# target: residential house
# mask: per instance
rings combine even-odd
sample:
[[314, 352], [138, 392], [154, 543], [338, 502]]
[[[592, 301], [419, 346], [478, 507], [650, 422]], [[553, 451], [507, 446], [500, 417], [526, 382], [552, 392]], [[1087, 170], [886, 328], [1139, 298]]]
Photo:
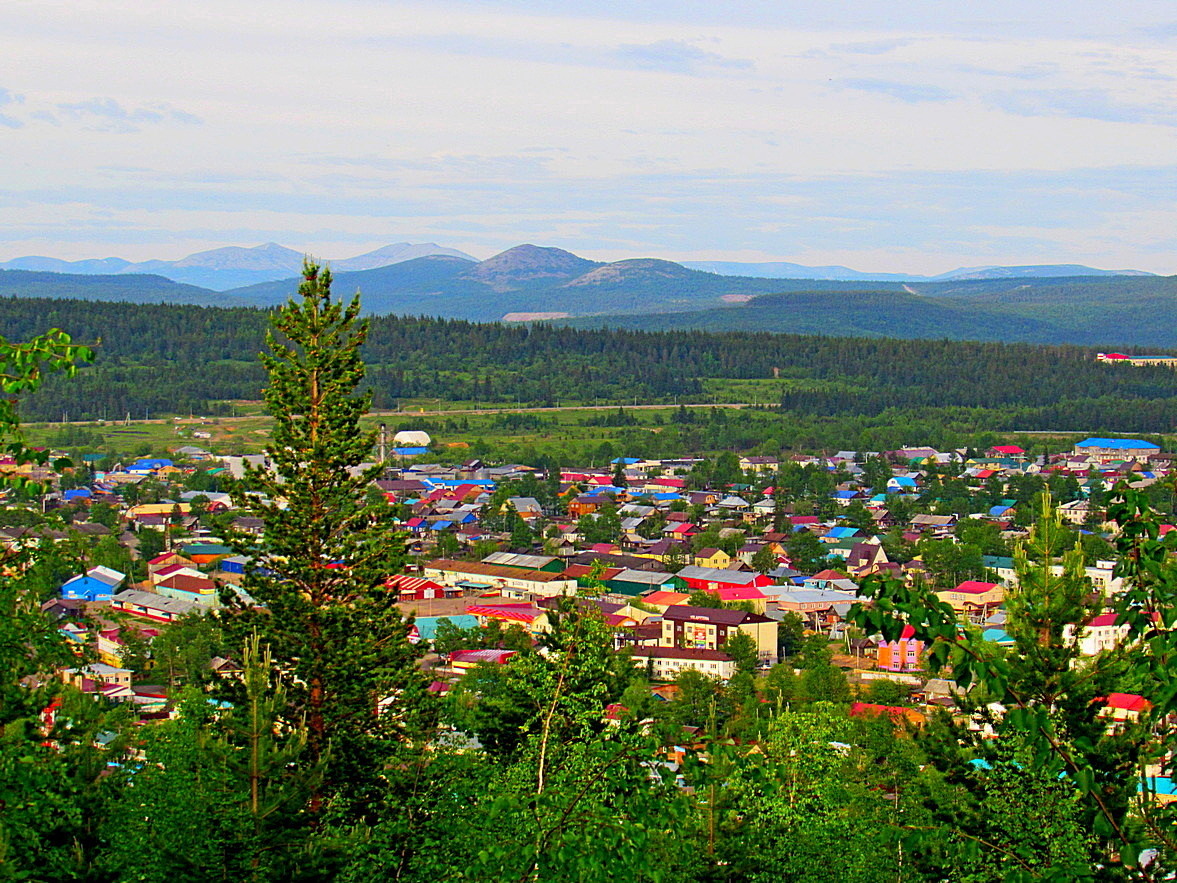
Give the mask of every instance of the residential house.
[[858, 598], [855, 594], [836, 590], [800, 588], [781, 592], [776, 595], [776, 605], [779, 611], [796, 613], [801, 616], [806, 628], [817, 632], [828, 633], [843, 623], [846, 613]]
[[955, 514], [941, 515], [917, 514], [909, 522], [911, 530], [919, 534], [930, 534], [933, 538], [942, 539], [951, 536], [958, 519]]
[[673, 681], [682, 671], [691, 670], [726, 681], [736, 673], [737, 668], [732, 658], [722, 651], [713, 649], [637, 645], [632, 652], [632, 661], [639, 666], [649, 666], [654, 680], [663, 681]]
[[1078, 456], [1083, 456], [1099, 464], [1107, 464], [1115, 461], [1130, 460], [1148, 462], [1151, 456], [1161, 451], [1158, 445], [1139, 439], [1119, 439], [1092, 437], [1076, 443], [1073, 452]]
[[952, 589], [937, 592], [937, 597], [942, 601], [951, 605], [957, 613], [965, 615], [972, 619], [979, 617], [982, 622], [994, 608], [1000, 606], [1004, 599], [1004, 589], [1000, 584], [980, 581], [965, 580]]
[[763, 659], [775, 662], [777, 655], [777, 622], [763, 615], [737, 610], [706, 608], [682, 605], [669, 607], [663, 612], [661, 646], [719, 650], [730, 636], [741, 630], [755, 641], [759, 656]]
[[889, 563], [887, 555], [880, 542], [872, 541], [855, 543], [845, 561], [845, 565], [850, 575], [856, 578], [860, 578], [880, 572], [883, 565]]
[[137, 617], [156, 622], [172, 622], [194, 612], [203, 612], [206, 608], [192, 602], [144, 591], [129, 589], [121, 592], [112, 598], [111, 609], [121, 611]]
[[67, 581], [61, 588], [61, 594], [63, 599], [76, 599], [88, 601], [110, 601], [126, 578], [126, 575], [107, 567], [99, 565]]
[[716, 569], [725, 569], [732, 563], [732, 558], [728, 553], [721, 549], [709, 547], [701, 549], [694, 554], [694, 562], [697, 566]]
[[216, 583], [203, 575], [193, 576], [182, 574], [176, 574], [162, 580], [155, 585], [155, 592], [162, 596], [189, 602], [208, 608], [221, 607]]
[[[1120, 645], [1127, 637], [1129, 630], [1128, 623], [1120, 620], [1119, 615], [1113, 612], [1101, 614], [1093, 618], [1079, 634], [1078, 645], [1082, 656], [1093, 656], [1106, 650], [1111, 650]], [[1075, 641], [1075, 625], [1069, 624], [1064, 627], [1063, 638], [1068, 643]]]
[[915, 629], [910, 625], [905, 625], [899, 638], [889, 641], [880, 641], [877, 650], [877, 667], [883, 670], [895, 672], [913, 672], [922, 670], [921, 658], [924, 648], [924, 641], [915, 638]]

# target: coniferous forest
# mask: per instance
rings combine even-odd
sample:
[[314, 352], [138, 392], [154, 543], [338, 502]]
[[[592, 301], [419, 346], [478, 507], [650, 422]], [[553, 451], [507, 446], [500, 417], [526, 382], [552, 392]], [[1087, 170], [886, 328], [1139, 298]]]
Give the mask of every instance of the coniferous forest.
[[[479, 324], [456, 320], [375, 316], [364, 352], [374, 409], [393, 409], [401, 398], [420, 398], [549, 406], [559, 403], [708, 402], [704, 381], [719, 378], [779, 381], [779, 406], [798, 415], [832, 417], [924, 416], [944, 408], [978, 430], [1168, 432], [1177, 420], [1177, 372], [1164, 367], [1128, 368], [1097, 363], [1088, 347], [955, 341], [828, 337], [738, 332], [581, 330], [549, 325]], [[95, 364], [69, 383], [54, 377], [24, 404], [26, 420], [85, 420], [187, 413], [225, 414], [224, 399], [258, 399], [265, 378], [257, 357], [270, 314], [264, 310], [7, 298], [0, 301], [0, 329], [9, 340], [22, 340], [56, 326], [95, 346]]]

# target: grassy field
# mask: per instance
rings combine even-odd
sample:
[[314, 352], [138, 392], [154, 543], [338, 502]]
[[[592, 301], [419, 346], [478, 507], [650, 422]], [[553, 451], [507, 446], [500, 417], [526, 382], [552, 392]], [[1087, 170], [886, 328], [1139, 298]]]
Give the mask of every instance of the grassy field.
[[[432, 434], [436, 453], [457, 459], [539, 449], [598, 446], [606, 442], [616, 444], [633, 432], [658, 433], [669, 421], [674, 409], [665, 407], [624, 409], [623, 426], [593, 425], [617, 419], [617, 408], [579, 407], [521, 410], [506, 407], [472, 410], [473, 403], [433, 402], [407, 403], [402, 411], [369, 415], [363, 422], [366, 429], [376, 430], [383, 422], [391, 435], [398, 429], [421, 428]], [[259, 402], [232, 402], [234, 417], [210, 418], [191, 417], [111, 423], [35, 423], [24, 426], [26, 441], [33, 446], [49, 446], [73, 451], [111, 453], [121, 457], [159, 455], [189, 444], [221, 454], [259, 453], [269, 442], [271, 421]], [[209, 438], [197, 437], [197, 433], [209, 433]]]
[[[690, 422], [683, 423], [680, 409], [665, 406], [611, 407], [602, 406], [472, 409], [473, 403], [425, 401], [405, 402], [402, 410], [369, 415], [363, 422], [367, 430], [387, 425], [391, 449], [393, 433], [401, 429], [421, 429], [432, 435], [431, 461], [456, 462], [476, 457], [489, 460], [533, 463], [545, 458], [588, 466], [604, 466], [615, 456], [665, 457], [725, 450], [777, 454], [786, 440], [785, 448], [804, 451], [855, 447], [852, 435], [866, 424], [837, 418], [810, 417], [808, 430], [798, 434], [796, 416], [754, 405], [773, 401], [781, 385], [791, 380], [718, 381], [715, 394], [718, 399], [740, 397], [751, 404], [689, 405]], [[206, 448], [217, 454], [247, 454], [261, 452], [270, 442], [271, 423], [260, 402], [235, 401], [230, 410], [238, 416], [215, 418], [189, 417], [117, 423], [28, 424], [24, 431], [31, 445], [52, 447], [75, 454], [102, 453], [125, 459], [142, 456], [165, 456], [185, 444]], [[951, 441], [941, 447], [1017, 443], [1028, 449], [1065, 450], [1078, 436], [1073, 433], [972, 433], [952, 429]], [[867, 450], [906, 444], [935, 444], [936, 423], [925, 423], [885, 445], [863, 442]]]

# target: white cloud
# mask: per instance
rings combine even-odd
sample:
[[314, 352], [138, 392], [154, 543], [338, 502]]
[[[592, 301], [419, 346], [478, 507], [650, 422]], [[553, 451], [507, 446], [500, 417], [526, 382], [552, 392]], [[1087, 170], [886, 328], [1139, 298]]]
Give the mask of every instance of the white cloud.
[[[807, 225], [837, 237], [823, 262], [847, 262], [883, 249], [911, 261], [903, 241], [949, 250], [972, 235], [1015, 250], [997, 231], [1010, 220], [970, 228], [951, 178], [985, 170], [987, 188], [1009, 187], [1006, 204], [1020, 192], [1001, 178], [1047, 172], [1060, 188], [1087, 169], [1170, 168], [1177, 153], [1169, 78], [1177, 75], [1177, 46], [1161, 34], [1143, 35], [1140, 29], [1166, 21], [1133, 2], [1101, 28], [1095, 6], [1078, 1], [1063, 22], [1046, 2], [993, 2], [985, 12], [950, 14], [933, 2], [907, 8], [864, 0], [781, 13], [759, 4], [606, 4], [305, 2], [134, 5], [127, 0], [77, 0], [66, 17], [38, 4], [9, 4], [0, 14], [7, 37], [0, 69], [4, 188], [39, 209], [30, 221], [62, 232], [62, 257], [88, 256], [85, 233], [96, 248], [158, 248], [161, 230], [180, 245], [293, 236], [377, 243], [386, 235], [432, 238], [480, 253], [549, 234], [576, 250], [621, 243], [651, 253], [756, 251], [782, 260], [808, 253]], [[869, 223], [856, 216], [847, 182], [900, 179], [923, 185], [890, 191]], [[1047, 188], [1023, 212], [1056, 214], [1080, 230], [1092, 212]], [[0, 251], [17, 255], [27, 245], [15, 215], [0, 226]], [[1091, 238], [1056, 239], [1059, 249], [1091, 245]], [[981, 210], [995, 221], [1002, 215], [997, 201]], [[103, 210], [118, 220], [100, 227]], [[1070, 251], [1048, 259], [1083, 259]], [[885, 238], [888, 224], [905, 235]]]

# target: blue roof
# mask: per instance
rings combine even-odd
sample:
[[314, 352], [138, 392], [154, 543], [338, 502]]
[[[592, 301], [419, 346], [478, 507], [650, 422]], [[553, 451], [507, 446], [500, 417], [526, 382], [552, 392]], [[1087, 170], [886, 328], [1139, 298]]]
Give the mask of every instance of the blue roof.
[[889, 484], [893, 483], [897, 486], [906, 487], [916, 487], [916, 483], [915, 479], [909, 476], [895, 476], [888, 480]]
[[88, 498], [92, 496], [92, 492], [88, 489], [84, 488], [65, 490], [63, 496], [64, 499], [69, 500], [80, 498]]
[[682, 499], [684, 498], [676, 492], [665, 492], [663, 493], [657, 493], [650, 495], [651, 499], [658, 501], [670, 501]]
[[992, 516], [1000, 516], [1010, 511], [1013, 507], [1009, 506], [1000, 505], [996, 506], [992, 506], [988, 513]]
[[1137, 439], [1117, 439], [1093, 437], [1076, 443], [1075, 447], [1095, 447], [1119, 450], [1128, 449], [1147, 449], [1160, 450], [1158, 445]]
[[402, 447], [393, 449], [394, 453], [399, 456], [415, 456], [427, 453], [429, 449], [426, 447]]
[[[1148, 781], [1149, 789], [1159, 795], [1171, 796], [1177, 794], [1177, 790], [1171, 777], [1155, 776], [1149, 776]], [[1144, 781], [1137, 786], [1139, 791], [1144, 791]]]
[[615, 465], [619, 464], [624, 465], [632, 465], [641, 461], [637, 458], [624, 458], [620, 457], [612, 460], [611, 463]]
[[146, 458], [137, 460], [131, 464], [131, 469], [147, 469], [151, 470], [173, 466], [173, 461], [169, 459], [160, 459]]
[[453, 522], [451, 521], [436, 521], [429, 526], [433, 530], [438, 531], [446, 529], [452, 526]]
[[422, 640], [430, 641], [435, 637], [438, 624], [442, 619], [448, 619], [454, 625], [463, 629], [477, 628], [478, 622], [476, 617], [466, 614], [425, 617], [418, 616], [413, 619]]
[[830, 529], [826, 535], [827, 536], [837, 538], [848, 538], [857, 532], [856, 528], [846, 526], [848, 527], [835, 527]]
[[982, 636], [984, 640], [999, 644], [1008, 644], [1013, 643], [1013, 640], [1004, 630], [996, 628], [984, 629]]
[[846, 490], [841, 491], [835, 491], [831, 496], [835, 499], [853, 499], [856, 495], [854, 491]]

